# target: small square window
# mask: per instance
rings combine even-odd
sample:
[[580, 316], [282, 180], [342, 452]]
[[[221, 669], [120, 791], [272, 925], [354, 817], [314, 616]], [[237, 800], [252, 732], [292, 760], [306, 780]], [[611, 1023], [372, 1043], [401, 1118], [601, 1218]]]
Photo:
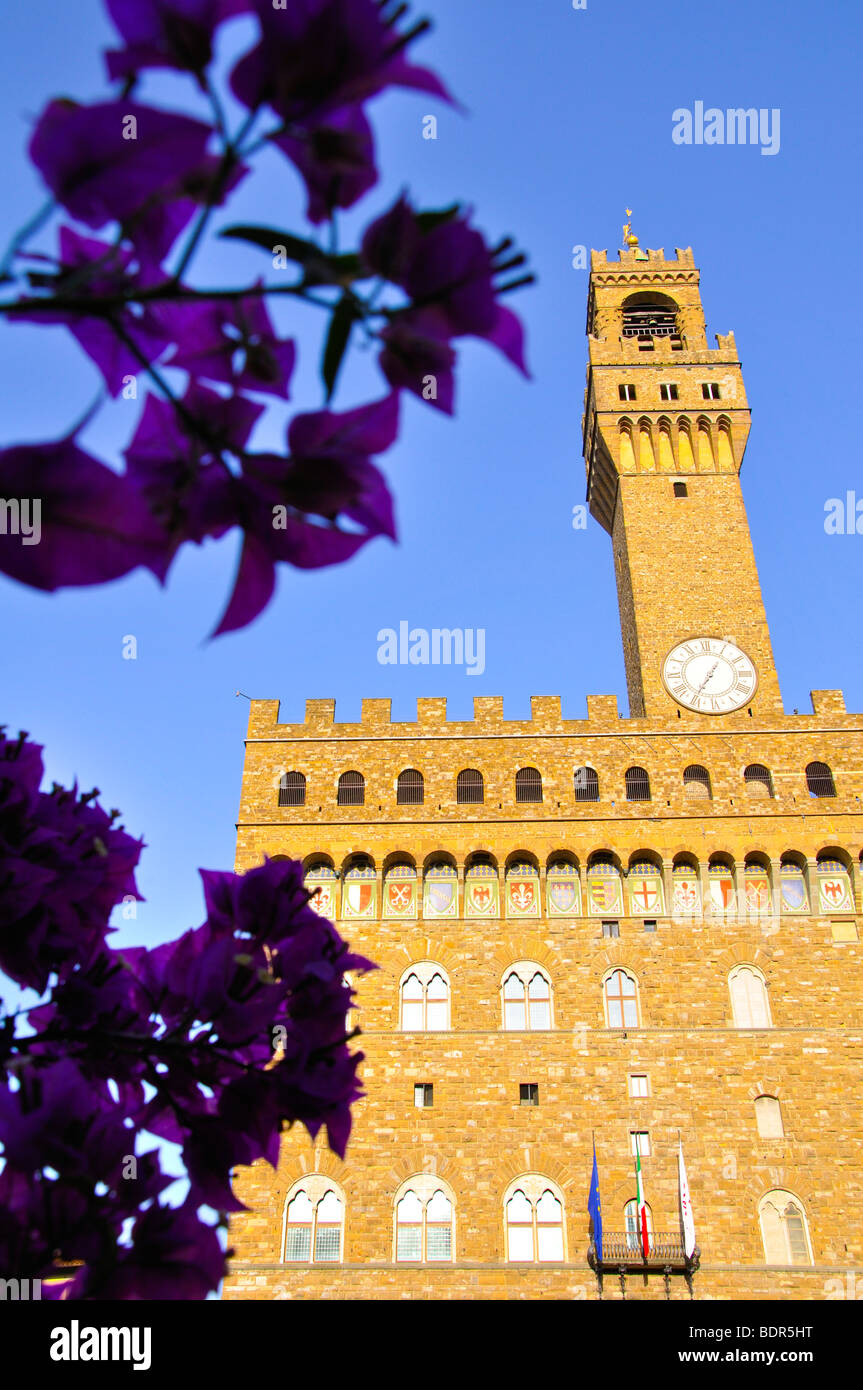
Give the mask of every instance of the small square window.
[[538, 1106], [538, 1083], [521, 1083], [519, 1087], [520, 1097], [520, 1104], [523, 1106]]
[[420, 1083], [414, 1085], [414, 1104], [416, 1108], [431, 1108], [433, 1105], [433, 1083]]
[[688, 494], [687, 483], [680, 481], [676, 481], [673, 485], [674, 498], [685, 498]]
[[648, 1078], [646, 1074], [632, 1074], [629, 1078], [629, 1093], [631, 1097], [638, 1098], [644, 1098], [648, 1096]]
[[619, 924], [615, 921], [603, 921], [602, 926], [602, 933], [603, 937], [614, 938], [619, 938]]
[[619, 398], [624, 401], [634, 401], [636, 398], [636, 389], [634, 384], [619, 384]]
[[646, 1131], [630, 1131], [631, 1149], [632, 1156], [638, 1156], [645, 1157], [650, 1155], [650, 1150], [649, 1133]]
[[660, 396], [663, 401], [677, 401], [679, 397], [678, 385], [673, 383], [660, 383]]
[[704, 399], [711, 400], [716, 400], [720, 399], [720, 388], [718, 383], [710, 382], [712, 383], [702, 383], [702, 394]]
[[657, 929], [657, 924], [656, 920], [644, 920], [644, 930], [647, 932], [655, 932]]

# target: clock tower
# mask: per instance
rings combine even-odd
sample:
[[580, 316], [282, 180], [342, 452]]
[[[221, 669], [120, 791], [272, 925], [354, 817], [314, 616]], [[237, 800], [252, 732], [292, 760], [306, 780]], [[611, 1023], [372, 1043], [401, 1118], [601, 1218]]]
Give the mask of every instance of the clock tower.
[[612, 538], [631, 715], [696, 724], [733, 724], [783, 713], [769, 633], [739, 479], [751, 419], [733, 333], [716, 336], [717, 347], [709, 348], [692, 249], [678, 249], [672, 261], [660, 250], [641, 250], [627, 227], [619, 262], [608, 261], [605, 252], [592, 252], [587, 324], [589, 357], [583, 426], [589, 509]]

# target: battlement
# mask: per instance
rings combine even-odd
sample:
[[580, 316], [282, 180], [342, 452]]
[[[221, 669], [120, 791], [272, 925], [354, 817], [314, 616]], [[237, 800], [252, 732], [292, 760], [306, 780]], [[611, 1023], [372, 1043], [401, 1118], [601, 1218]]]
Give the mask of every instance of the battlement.
[[[307, 699], [304, 723], [279, 723], [280, 701], [272, 699], [251, 700], [247, 739], [257, 740], [335, 737], [408, 737], [423, 734], [452, 737], [611, 734], [628, 735], [659, 730], [656, 719], [626, 717], [619, 711], [617, 695], [587, 695], [587, 718], [563, 719], [560, 696], [531, 696], [531, 717], [526, 720], [507, 720], [502, 696], [475, 696], [472, 720], [449, 720], [446, 697], [422, 697], [417, 700], [415, 721], [391, 721], [391, 699], [363, 698], [360, 721], [339, 722], [335, 720], [336, 703], [335, 699]], [[785, 715], [769, 724], [787, 731], [810, 730], [826, 723], [845, 728], [859, 727], [859, 717], [847, 712], [842, 690], [811, 691], [812, 713]], [[707, 716], [691, 715], [666, 732], [708, 734], [755, 731], [752, 721], [744, 712], [736, 716], [724, 716], [721, 728]]]
[[617, 271], [622, 266], [639, 272], [644, 270], [668, 266], [670, 269], [691, 268], [697, 276], [698, 272], [695, 266], [693, 248], [675, 248], [675, 255], [673, 259], [666, 259], [664, 248], [650, 249], [633, 248], [619, 249], [617, 261], [609, 261], [607, 250], [591, 250], [591, 274]]

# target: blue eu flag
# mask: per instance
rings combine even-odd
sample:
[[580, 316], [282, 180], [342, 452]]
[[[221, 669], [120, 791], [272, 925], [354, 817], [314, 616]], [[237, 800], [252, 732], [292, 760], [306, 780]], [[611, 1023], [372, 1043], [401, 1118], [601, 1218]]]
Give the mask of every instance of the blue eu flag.
[[592, 1174], [588, 1202], [588, 1210], [592, 1220], [592, 1233], [598, 1260], [602, 1261], [602, 1220], [597, 1161], [594, 1141]]

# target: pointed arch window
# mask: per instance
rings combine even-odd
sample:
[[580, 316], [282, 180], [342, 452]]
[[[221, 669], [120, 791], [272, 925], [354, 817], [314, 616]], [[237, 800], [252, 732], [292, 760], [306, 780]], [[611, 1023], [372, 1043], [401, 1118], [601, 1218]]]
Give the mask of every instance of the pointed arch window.
[[548, 1180], [533, 1174], [520, 1180], [505, 1202], [507, 1261], [513, 1263], [562, 1263], [565, 1258], [564, 1227], [564, 1208], [561, 1194], [553, 1189]]
[[508, 972], [503, 985], [503, 1000], [504, 1028], [508, 1031], [543, 1031], [551, 1028], [551, 986], [547, 975], [540, 967], [528, 962], [521, 962]]
[[777, 1188], [764, 1195], [759, 1204], [759, 1216], [766, 1263], [770, 1265], [803, 1265], [812, 1264], [813, 1260], [806, 1216], [802, 1203], [789, 1192]]
[[450, 992], [449, 983], [441, 968], [429, 961], [412, 967], [402, 981], [400, 994], [401, 998], [401, 1026], [403, 1031], [447, 1031], [449, 1027], [449, 1014]]
[[[625, 1229], [627, 1245], [630, 1250], [640, 1253], [642, 1252], [642, 1235], [639, 1222], [638, 1203], [637, 1198], [629, 1200], [625, 1205], [624, 1210]], [[645, 1210], [648, 1239], [648, 1249], [653, 1247], [653, 1232], [652, 1211], [649, 1205], [645, 1203]]]
[[293, 771], [282, 774], [279, 785], [278, 806], [304, 806], [306, 798], [306, 778], [301, 772]]
[[516, 774], [515, 784], [516, 790], [516, 802], [525, 803], [541, 803], [543, 799], [542, 779], [538, 769], [528, 767], [519, 770]]
[[291, 1188], [286, 1198], [282, 1260], [287, 1263], [339, 1263], [342, 1257], [344, 1214], [344, 1198], [331, 1182], [318, 1175], [309, 1175]]
[[454, 1236], [454, 1205], [451, 1193], [439, 1178], [429, 1175], [415, 1175], [397, 1197], [395, 1208], [396, 1240], [396, 1261], [402, 1263], [451, 1262], [453, 1258]]

